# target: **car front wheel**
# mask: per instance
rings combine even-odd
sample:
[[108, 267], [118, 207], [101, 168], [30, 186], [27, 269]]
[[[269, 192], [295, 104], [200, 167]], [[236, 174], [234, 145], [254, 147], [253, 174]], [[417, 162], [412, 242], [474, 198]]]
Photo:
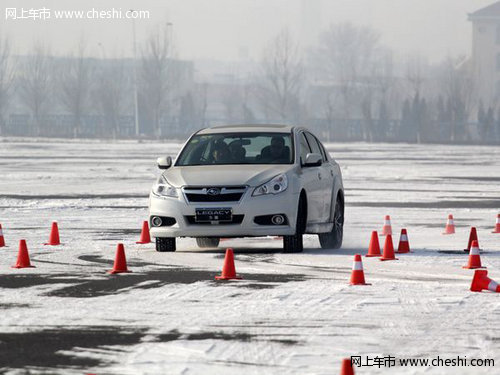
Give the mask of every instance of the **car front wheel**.
[[176, 250], [176, 241], [175, 237], [169, 238], [163, 238], [157, 237], [156, 240], [156, 251], [161, 252], [175, 252]]
[[299, 202], [297, 214], [296, 231], [294, 235], [288, 236], [283, 236], [283, 251], [286, 253], [297, 253], [303, 251], [303, 234], [305, 230], [307, 217], [307, 207], [305, 197], [301, 196]]
[[323, 249], [337, 249], [342, 246], [343, 236], [344, 212], [343, 204], [341, 198], [338, 196], [335, 207], [333, 229], [329, 232], [319, 234], [319, 238], [320, 244]]

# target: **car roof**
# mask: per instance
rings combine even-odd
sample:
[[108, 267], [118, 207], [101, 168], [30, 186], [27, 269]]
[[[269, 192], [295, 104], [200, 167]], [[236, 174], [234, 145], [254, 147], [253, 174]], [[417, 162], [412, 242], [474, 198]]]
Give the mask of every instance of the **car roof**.
[[217, 126], [200, 130], [197, 134], [214, 134], [218, 133], [241, 132], [265, 132], [274, 133], [272, 132], [281, 133], [291, 133], [295, 126], [290, 125], [274, 124], [242, 124], [240, 125], [231, 125]]

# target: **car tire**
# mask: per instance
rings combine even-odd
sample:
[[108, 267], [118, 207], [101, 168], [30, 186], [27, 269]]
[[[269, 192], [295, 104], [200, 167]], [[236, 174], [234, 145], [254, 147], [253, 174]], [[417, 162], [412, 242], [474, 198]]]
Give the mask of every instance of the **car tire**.
[[209, 248], [218, 247], [220, 240], [220, 238], [212, 237], [197, 237], [196, 240], [198, 247], [203, 248]]
[[156, 240], [156, 251], [161, 252], [175, 252], [176, 250], [176, 241], [175, 237], [169, 238], [163, 238], [157, 237]]
[[319, 234], [319, 241], [322, 249], [338, 249], [342, 246], [343, 236], [344, 213], [344, 209], [342, 199], [338, 195], [335, 207], [335, 211], [333, 217], [333, 221], [334, 221], [332, 229], [330, 232], [324, 233]]
[[296, 230], [296, 234], [289, 236], [283, 236], [283, 251], [286, 253], [298, 253], [303, 251], [303, 234], [305, 230], [307, 217], [307, 209], [306, 200], [304, 196], [300, 196], [299, 203], [297, 213]]

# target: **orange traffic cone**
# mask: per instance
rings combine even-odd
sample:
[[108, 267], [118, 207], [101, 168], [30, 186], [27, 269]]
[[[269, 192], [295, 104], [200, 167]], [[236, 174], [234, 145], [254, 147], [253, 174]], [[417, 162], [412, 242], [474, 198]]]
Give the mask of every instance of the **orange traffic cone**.
[[483, 290], [488, 290], [493, 292], [500, 293], [500, 287], [497, 282], [494, 281], [487, 277], [489, 271], [485, 270], [476, 270], [471, 284], [470, 290], [474, 292], [480, 292]]
[[[492, 233], [500, 233], [500, 214], [497, 214], [495, 229]], [[0, 227], [0, 234], [1, 232], [1, 225]]]
[[5, 243], [3, 233], [1, 223], [0, 225], [0, 247], [5, 247]]
[[215, 277], [216, 280], [225, 280], [238, 279], [242, 279], [241, 277], [236, 274], [236, 272], [234, 262], [234, 258], [233, 249], [229, 248], [226, 251], [224, 263], [221, 275]]
[[381, 256], [380, 248], [377, 231], [372, 231], [372, 232], [369, 244], [368, 253], [368, 254], [364, 256], [368, 257], [377, 257]]
[[149, 229], [148, 221], [144, 221], [143, 224], [141, 233], [140, 240], [135, 243], [137, 244], [147, 244], [151, 242], [150, 234]]
[[469, 260], [467, 265], [462, 267], [465, 269], [470, 269], [485, 268], [487, 267], [482, 267], [480, 257], [478, 244], [476, 240], [473, 240], [469, 255]]
[[401, 231], [399, 245], [398, 244], [398, 249], [396, 253], [401, 254], [410, 252], [409, 240], [408, 239], [407, 231], [406, 229], [402, 229]]
[[50, 234], [49, 238], [49, 242], [44, 244], [44, 245], [48, 245], [55, 246], [60, 245], [60, 240], [58, 226], [57, 222], [53, 222], [52, 225]]
[[395, 258], [394, 250], [393, 246], [392, 235], [388, 234], [386, 237], [383, 250], [383, 254], [381, 258], [379, 259], [382, 261], [393, 260], [397, 260], [397, 258]]
[[354, 261], [350, 280], [350, 285], [372, 285], [366, 283], [365, 280], [362, 262], [362, 259], [360, 254], [356, 254], [354, 257]]
[[385, 236], [388, 235], [392, 235], [392, 231], [391, 220], [389, 215], [386, 215], [385, 217], [384, 224], [382, 230], [381, 235]]
[[455, 232], [455, 228], [453, 216], [452, 214], [449, 214], [445, 228], [445, 231], [441, 234], [445, 235], [454, 234]]
[[16, 265], [11, 267], [12, 268], [33, 268], [35, 267], [31, 265], [28, 251], [26, 241], [22, 239], [19, 244], [19, 250]]
[[125, 255], [124, 246], [121, 242], [117, 246], [116, 254], [114, 263], [113, 268], [112, 270], [108, 271], [108, 273], [113, 274], [122, 273], [126, 273], [130, 272], [127, 267], [126, 257]]
[[341, 370], [340, 375], [354, 375], [354, 369], [352, 365], [351, 360], [348, 358], [344, 358], [342, 361]]
[[[468, 242], [467, 249], [464, 249], [465, 252], [470, 252], [471, 246], [474, 240], [475, 241], [479, 242], [478, 241], [477, 231], [475, 227], [471, 227], [471, 229]], [[479, 249], [479, 245], [478, 243], [478, 247]]]

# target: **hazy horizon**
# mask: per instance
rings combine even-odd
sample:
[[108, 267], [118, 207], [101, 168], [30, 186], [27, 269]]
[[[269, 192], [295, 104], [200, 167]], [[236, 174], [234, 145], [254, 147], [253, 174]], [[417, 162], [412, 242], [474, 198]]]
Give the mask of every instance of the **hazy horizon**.
[[430, 61], [438, 61], [450, 55], [469, 54], [471, 46], [471, 25], [467, 18], [467, 14], [495, 2], [491, 0], [439, 0], [435, 1], [393, 0], [214, 0], [141, 0], [103, 1], [93, 0], [65, 2], [53, 0], [37, 1], [2, 0], [0, 33], [9, 35], [12, 41], [15, 54], [28, 54], [35, 39], [50, 44], [53, 55], [65, 55], [75, 48], [77, 39], [84, 35], [89, 55], [96, 56], [132, 55], [133, 21], [129, 19], [85, 20], [66, 19], [30, 20], [6, 20], [5, 8], [39, 9], [44, 7], [53, 10], [88, 10], [130, 9], [150, 11], [150, 19], [135, 20], [137, 40], [141, 43], [156, 26], [170, 23], [179, 57], [185, 59], [212, 59], [224, 61], [234, 61], [242, 58], [259, 59], [262, 49], [271, 37], [287, 26], [302, 45], [314, 43], [319, 32], [332, 23], [352, 22], [357, 25], [370, 26], [381, 33], [381, 42], [400, 55], [420, 55]]

